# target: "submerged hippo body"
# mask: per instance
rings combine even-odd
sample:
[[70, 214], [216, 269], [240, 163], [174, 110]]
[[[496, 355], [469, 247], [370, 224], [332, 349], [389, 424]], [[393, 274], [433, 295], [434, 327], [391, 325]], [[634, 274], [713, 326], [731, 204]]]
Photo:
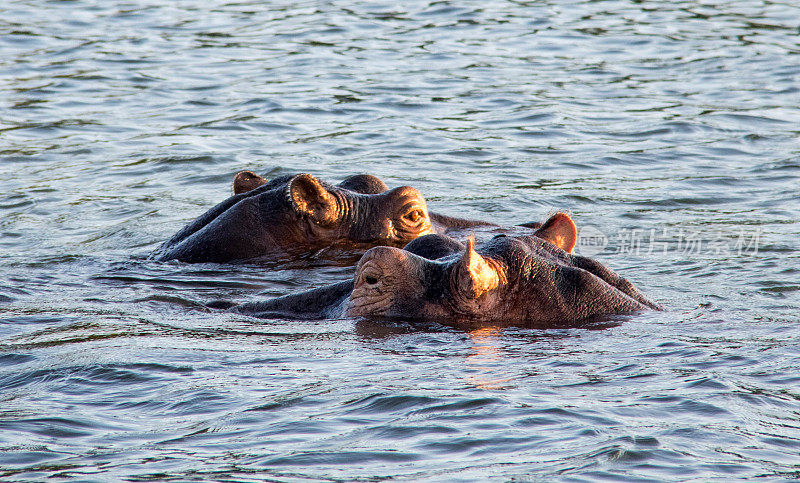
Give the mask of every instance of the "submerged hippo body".
[[553, 326], [571, 323], [595, 316], [626, 313], [658, 308], [629, 282], [598, 262], [569, 253], [577, 236], [574, 225], [566, 214], [557, 214], [532, 236], [498, 236], [476, 249], [473, 237], [463, 244], [443, 235], [428, 235], [411, 242], [403, 250], [389, 247], [378, 247], [368, 250], [358, 263], [354, 279], [301, 293], [234, 307], [235, 312], [268, 318], [334, 318], [339, 317], [396, 318], [418, 321], [428, 321], [460, 326], [476, 324], [503, 324]]
[[196, 219], [156, 250], [152, 257], [161, 260], [178, 260], [186, 262], [223, 262], [275, 255], [310, 253], [332, 245], [349, 244], [366, 248], [374, 246], [402, 246], [421, 235], [443, 232], [452, 227], [478, 226], [486, 223], [428, 214], [425, 200], [417, 190], [406, 186], [390, 190], [377, 177], [366, 175], [352, 176], [336, 186], [322, 182], [310, 174], [286, 175], [268, 181], [251, 172], [241, 172], [234, 179], [234, 194]]

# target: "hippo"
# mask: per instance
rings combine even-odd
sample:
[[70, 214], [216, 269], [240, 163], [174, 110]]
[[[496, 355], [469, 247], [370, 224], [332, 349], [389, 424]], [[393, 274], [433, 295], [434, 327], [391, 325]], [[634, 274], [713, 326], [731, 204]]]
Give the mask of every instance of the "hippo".
[[595, 260], [571, 254], [578, 233], [570, 217], [558, 212], [533, 234], [519, 236], [497, 235], [478, 248], [472, 235], [463, 243], [442, 234], [431, 234], [416, 239], [401, 249], [390, 247], [375, 247], [367, 251], [359, 261], [353, 279], [300, 293], [231, 307], [233, 312], [264, 318], [317, 319], [355, 317], [434, 322], [461, 327], [480, 325], [517, 325], [533, 327], [550, 327], [563, 326], [599, 316], [661, 309], [625, 279]]
[[330, 246], [358, 247], [364, 249], [378, 245], [401, 247], [417, 237], [432, 233], [444, 233], [452, 229], [480, 226], [496, 226], [486, 222], [429, 214], [424, 196], [414, 188], [407, 186], [390, 189], [379, 179], [369, 175], [352, 176], [335, 186], [321, 181], [310, 174], [285, 175], [268, 181], [251, 172], [240, 172], [234, 179], [234, 194], [193, 221], [155, 251], [150, 257], [159, 261], [176, 260], [187, 262], [225, 262], [272, 256], [291, 256], [311, 253]]

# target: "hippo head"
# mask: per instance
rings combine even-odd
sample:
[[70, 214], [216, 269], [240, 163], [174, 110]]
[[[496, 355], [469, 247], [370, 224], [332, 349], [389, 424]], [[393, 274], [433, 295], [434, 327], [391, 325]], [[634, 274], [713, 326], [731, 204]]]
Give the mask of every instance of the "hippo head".
[[365, 193], [348, 189], [350, 187], [372, 192], [376, 188], [364, 179], [366, 175], [348, 178], [343, 184], [336, 187], [325, 185], [310, 174], [300, 174], [291, 179], [287, 187], [287, 192], [296, 221], [307, 235], [307, 241], [326, 245], [338, 242], [350, 242], [374, 245], [401, 246], [420, 236], [431, 233], [431, 223], [425, 199], [417, 189], [405, 186], [374, 193]]
[[309, 174], [285, 175], [268, 181], [252, 172], [246, 171], [238, 173], [233, 184], [235, 194], [196, 219], [159, 248], [154, 255], [161, 260], [175, 259], [188, 262], [224, 262], [284, 253], [309, 253], [329, 246], [348, 245], [364, 247], [380, 245], [401, 246], [418, 237], [432, 232], [432, 225], [424, 197], [413, 187], [401, 187], [389, 190], [383, 182], [373, 176], [363, 175], [352, 176], [336, 186], [325, 183]]
[[[403, 250], [386, 247], [376, 247], [366, 252], [358, 264], [347, 311], [349, 316], [401, 318], [460, 325], [478, 323], [548, 324], [571, 323], [591, 316], [614, 313], [622, 313], [656, 307], [633, 288], [631, 284], [597, 262], [573, 255], [555, 245], [561, 244], [572, 249], [576, 238], [575, 226], [566, 214], [559, 214], [547, 221], [538, 235], [516, 237], [499, 235], [476, 250], [474, 238], [470, 237], [458, 252], [453, 253], [453, 246], [440, 248], [450, 254], [434, 260]], [[415, 242], [411, 249], [419, 248], [438, 235], [431, 235]]]

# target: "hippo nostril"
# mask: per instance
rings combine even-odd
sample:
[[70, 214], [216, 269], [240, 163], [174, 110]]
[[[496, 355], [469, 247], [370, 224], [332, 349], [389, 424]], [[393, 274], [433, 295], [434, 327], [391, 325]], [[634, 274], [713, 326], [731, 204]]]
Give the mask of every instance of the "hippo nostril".
[[365, 282], [368, 284], [373, 285], [377, 283], [378, 281], [378, 279], [376, 277], [372, 276], [366, 276], [365, 278]]

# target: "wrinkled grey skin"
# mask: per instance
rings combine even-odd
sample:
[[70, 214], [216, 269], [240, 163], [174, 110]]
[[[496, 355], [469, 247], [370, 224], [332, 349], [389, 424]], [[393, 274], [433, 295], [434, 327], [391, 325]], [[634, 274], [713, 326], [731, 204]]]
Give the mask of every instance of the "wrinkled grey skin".
[[472, 326], [476, 324], [495, 324], [545, 327], [562, 326], [593, 317], [612, 314], [621, 314], [660, 308], [644, 296], [629, 282], [595, 260], [570, 254], [535, 236], [497, 236], [475, 251], [488, 266], [502, 268], [502, 284], [477, 295], [464, 290], [463, 274], [468, 246], [442, 235], [426, 235], [408, 244], [404, 250], [379, 246], [366, 252], [359, 262], [354, 279], [309, 291], [260, 302], [239, 305], [233, 308], [235, 312], [266, 318], [320, 319], [353, 316], [372, 318], [436, 322], [456, 326]]
[[235, 194], [200, 216], [156, 250], [150, 257], [159, 260], [178, 260], [186, 262], [224, 262], [274, 256], [290, 256], [311, 253], [332, 245], [362, 249], [380, 245], [401, 247], [416, 237], [431, 233], [441, 233], [453, 228], [490, 225], [482, 222], [429, 214], [423, 196], [410, 186], [389, 190], [383, 182], [374, 176], [360, 175], [349, 177], [337, 186], [324, 183], [307, 174], [281, 176], [272, 180], [253, 181], [251, 172], [242, 172], [234, 180], [234, 192], [243, 185], [248, 188]]

